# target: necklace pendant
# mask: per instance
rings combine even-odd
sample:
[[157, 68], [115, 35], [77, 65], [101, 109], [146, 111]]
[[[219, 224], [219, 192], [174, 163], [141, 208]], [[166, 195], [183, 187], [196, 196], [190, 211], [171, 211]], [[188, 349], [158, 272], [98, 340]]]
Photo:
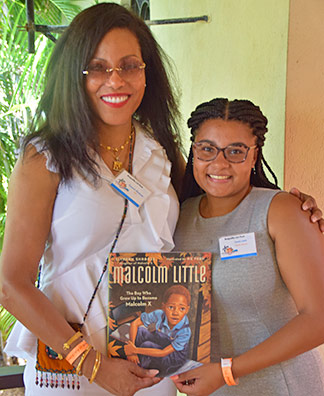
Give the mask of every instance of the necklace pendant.
[[113, 161], [113, 170], [116, 171], [120, 171], [122, 168], [122, 162], [117, 159]]

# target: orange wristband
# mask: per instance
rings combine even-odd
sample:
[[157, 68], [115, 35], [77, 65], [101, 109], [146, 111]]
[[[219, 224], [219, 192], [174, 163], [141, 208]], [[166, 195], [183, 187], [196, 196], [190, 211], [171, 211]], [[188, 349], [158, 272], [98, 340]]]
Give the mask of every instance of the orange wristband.
[[238, 385], [239, 381], [234, 379], [232, 371], [232, 358], [221, 358], [221, 366], [223, 377], [225, 381], [225, 383], [229, 386]]
[[82, 340], [77, 346], [72, 349], [66, 357], [65, 359], [72, 365], [75, 360], [85, 351], [88, 347], [89, 346], [85, 340]]

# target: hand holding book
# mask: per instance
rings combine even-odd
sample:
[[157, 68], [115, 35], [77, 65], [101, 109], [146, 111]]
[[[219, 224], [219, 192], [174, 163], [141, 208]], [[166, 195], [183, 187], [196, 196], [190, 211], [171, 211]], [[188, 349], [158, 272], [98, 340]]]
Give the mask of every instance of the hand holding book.
[[178, 253], [116, 253], [111, 255], [109, 262], [109, 329], [108, 352], [110, 357], [121, 357], [136, 363], [144, 368], [153, 368], [159, 370], [159, 376], [168, 376], [179, 371], [183, 372], [201, 364], [197, 362], [209, 362], [210, 354], [210, 312], [211, 290], [210, 285], [211, 277], [210, 273], [211, 253], [196, 253], [180, 252]]

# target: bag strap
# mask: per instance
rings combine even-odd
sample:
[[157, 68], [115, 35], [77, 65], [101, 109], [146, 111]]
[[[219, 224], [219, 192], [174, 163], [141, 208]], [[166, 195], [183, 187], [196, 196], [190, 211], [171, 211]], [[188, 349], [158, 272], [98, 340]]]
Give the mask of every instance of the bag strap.
[[[81, 324], [78, 325], [80, 330], [83, 326], [87, 317], [103, 277], [107, 269], [109, 260], [109, 254], [113, 252], [119, 237], [124, 224], [128, 209], [128, 199], [124, 198], [124, 207], [122, 217], [113, 242], [110, 250], [108, 254], [100, 276], [89, 302]], [[129, 161], [128, 166], [128, 172], [132, 174], [132, 167], [133, 153], [135, 140], [134, 139], [135, 133], [135, 129], [132, 123], [132, 131], [130, 141]], [[36, 285], [39, 289], [40, 286], [41, 266], [40, 264], [39, 268]]]
[[[80, 325], [80, 330], [84, 324], [90, 310], [92, 304], [97, 292], [103, 277], [107, 269], [109, 260], [109, 254], [113, 252], [121, 232], [126, 216], [128, 209], [128, 201], [125, 197], [124, 204], [124, 208], [120, 223], [110, 250], [106, 260], [101, 274], [89, 302], [81, 324]], [[128, 168], [128, 172], [132, 174], [132, 161], [133, 157], [134, 139], [134, 127], [132, 124], [132, 131], [130, 141], [129, 161]]]

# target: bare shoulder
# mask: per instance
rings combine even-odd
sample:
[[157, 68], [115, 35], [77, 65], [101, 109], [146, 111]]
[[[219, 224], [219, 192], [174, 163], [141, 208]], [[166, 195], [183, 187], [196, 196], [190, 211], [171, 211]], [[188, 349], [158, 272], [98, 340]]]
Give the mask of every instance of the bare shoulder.
[[268, 220], [268, 227], [270, 235], [273, 237], [281, 232], [318, 232], [320, 236], [321, 233], [319, 231], [318, 226], [311, 222], [310, 215], [310, 211], [305, 211], [301, 209], [302, 202], [295, 196], [284, 191], [277, 194], [273, 199], [269, 207]]
[[279, 193], [275, 195], [271, 202], [270, 207], [271, 210], [280, 210], [284, 208], [289, 208], [293, 210], [297, 210], [295, 209], [301, 210], [301, 203], [300, 199], [293, 195], [285, 191], [280, 191]]
[[43, 194], [56, 192], [60, 179], [59, 175], [48, 170], [46, 164], [46, 159], [45, 155], [37, 152], [33, 145], [29, 145], [24, 155], [20, 156], [15, 166], [10, 180], [9, 191], [13, 189], [23, 189], [42, 190]]
[[8, 227], [12, 224], [21, 226], [24, 221], [26, 227], [31, 222], [36, 223], [42, 220], [51, 218], [53, 207], [57, 193], [57, 189], [60, 182], [59, 175], [48, 170], [46, 166], [46, 158], [44, 154], [39, 154], [33, 146], [29, 146], [25, 154], [19, 158], [12, 173], [9, 184], [8, 198], [7, 219]]
[[22, 276], [27, 273], [27, 278], [36, 279], [37, 270], [39, 261], [43, 253], [45, 244], [50, 230], [54, 203], [56, 198], [57, 190], [60, 181], [58, 174], [49, 171], [46, 166], [46, 157], [42, 154], [37, 153], [34, 147], [29, 146], [24, 156], [19, 157], [10, 179], [7, 206], [7, 213], [4, 240], [1, 258], [1, 264], [5, 271], [7, 281], [18, 279], [17, 273]]

